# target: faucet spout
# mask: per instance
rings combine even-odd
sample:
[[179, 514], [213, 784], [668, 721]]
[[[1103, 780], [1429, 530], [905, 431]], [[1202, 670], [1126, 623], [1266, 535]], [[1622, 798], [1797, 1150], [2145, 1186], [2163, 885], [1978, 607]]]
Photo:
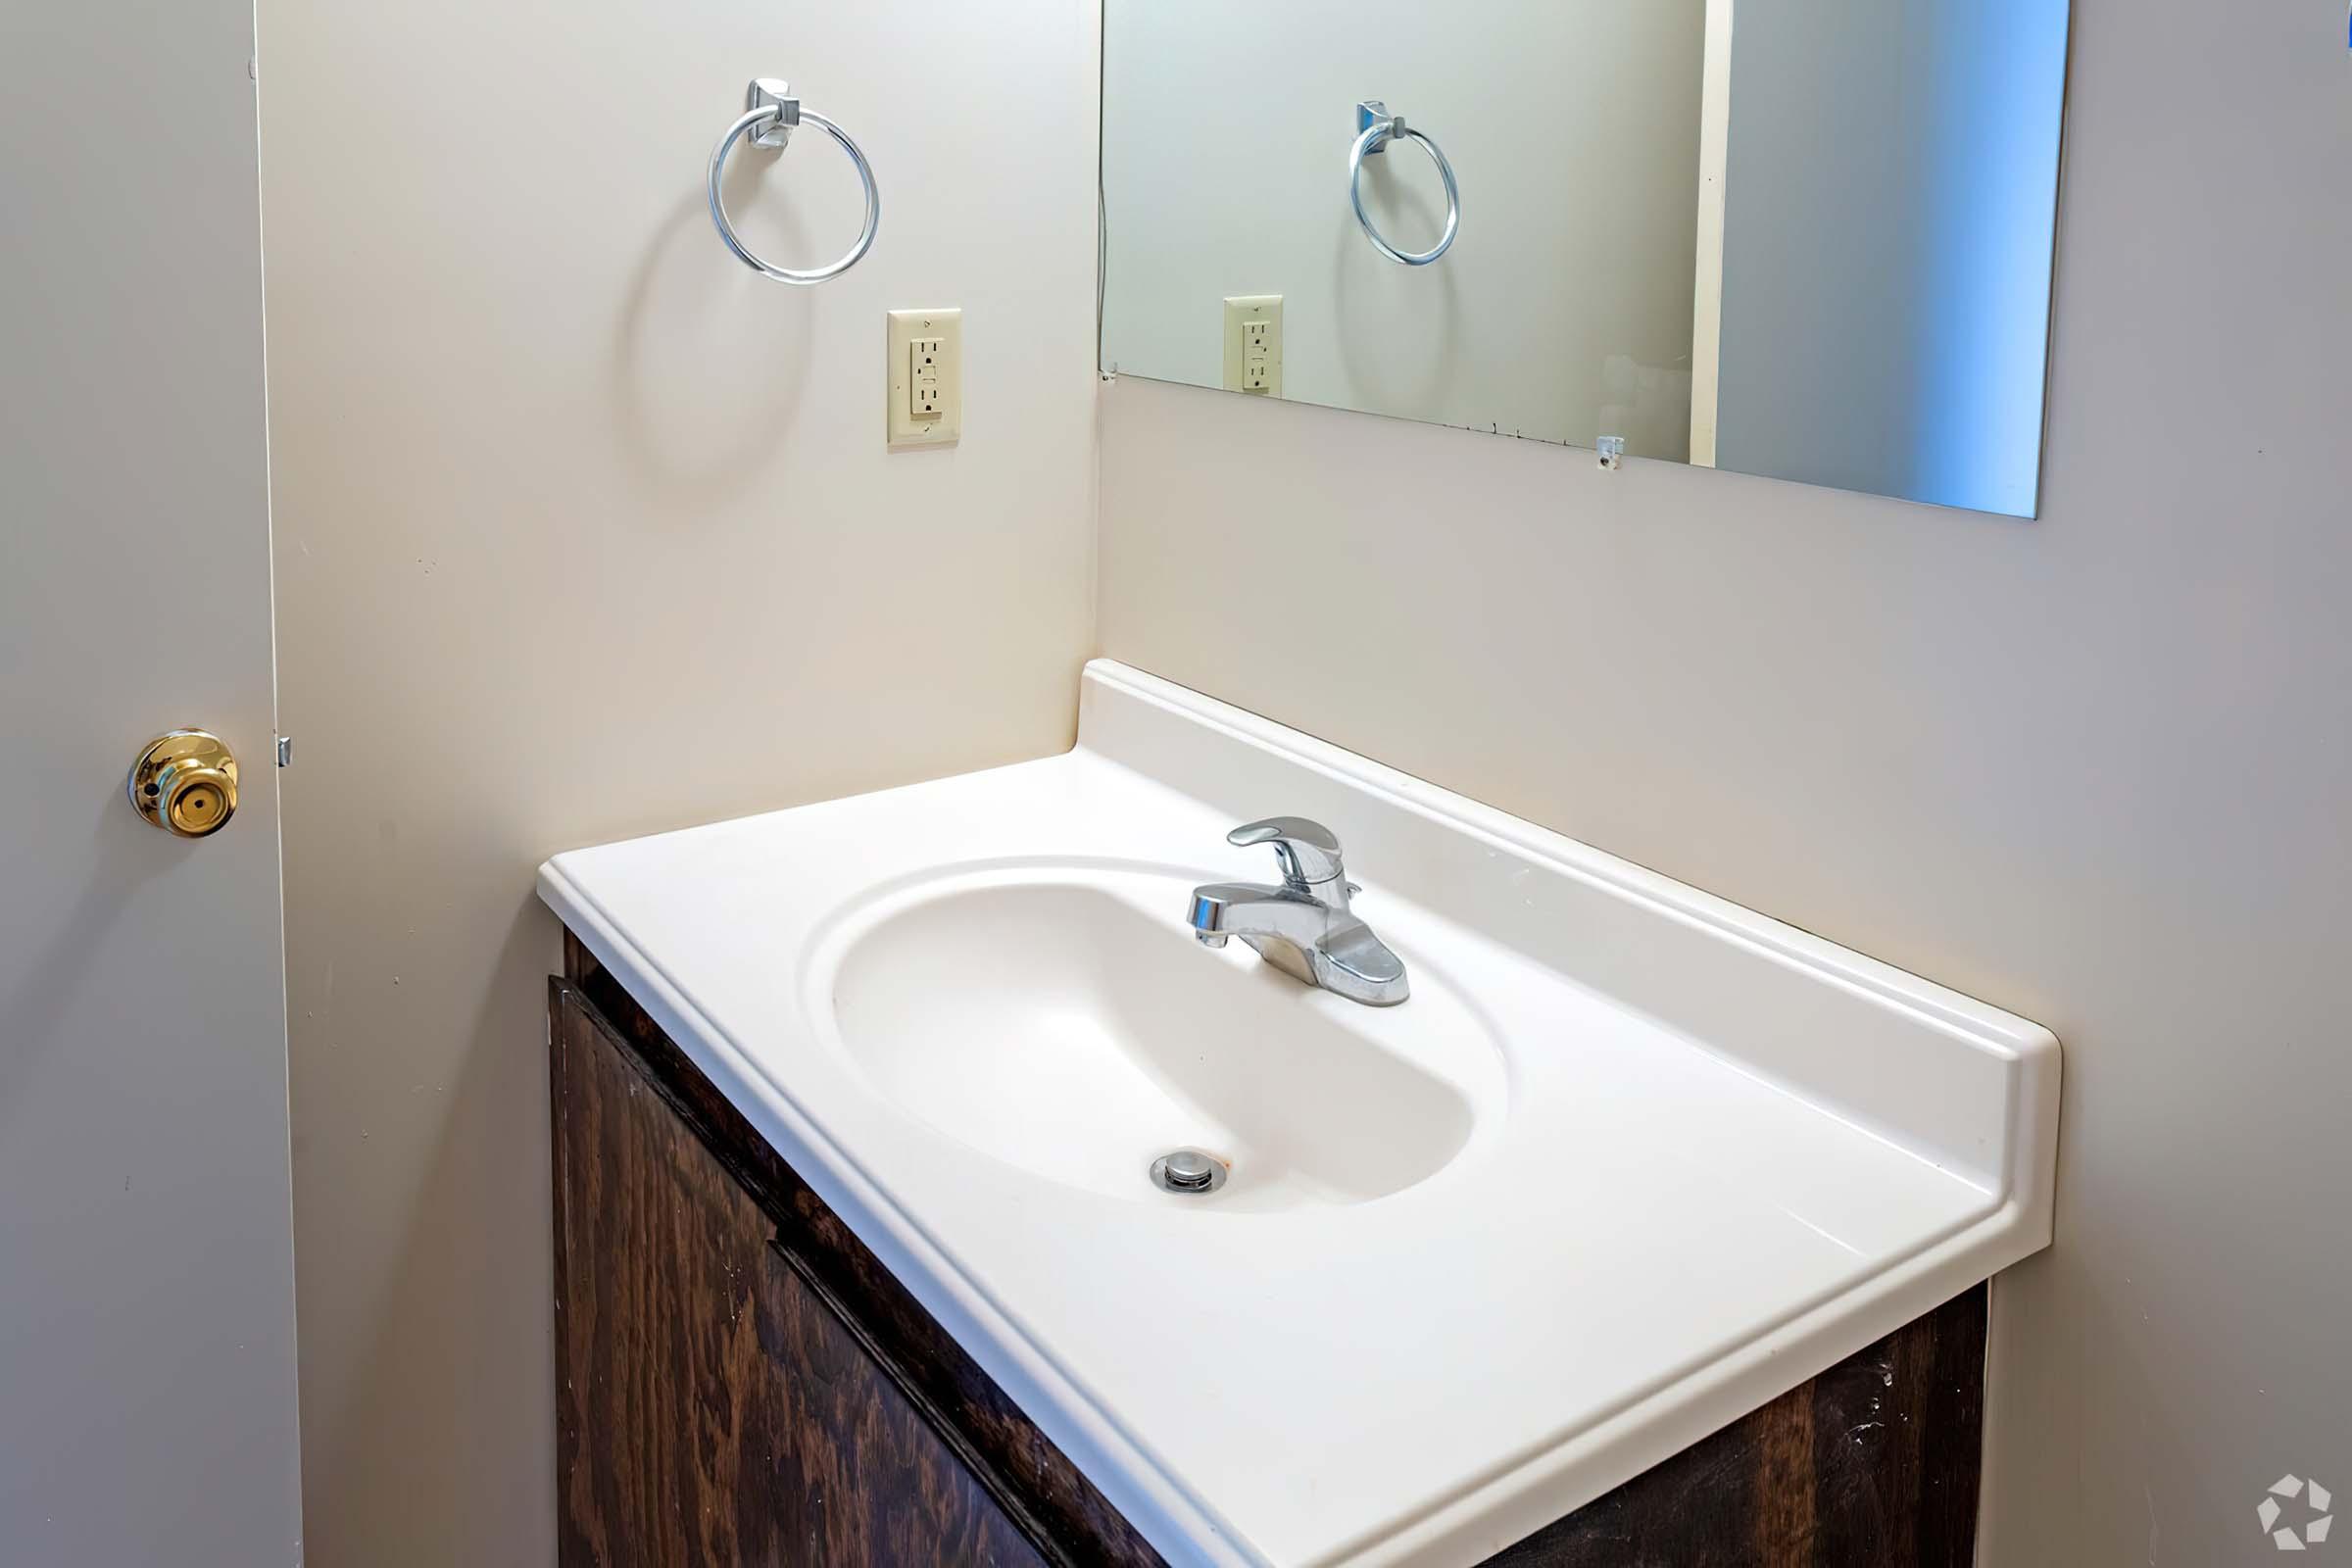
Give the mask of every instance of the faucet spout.
[[1190, 922], [1198, 935], [1282, 936], [1295, 940], [1317, 940], [1323, 933], [1329, 912], [1328, 906], [1285, 887], [1223, 883], [1195, 888], [1192, 898]]

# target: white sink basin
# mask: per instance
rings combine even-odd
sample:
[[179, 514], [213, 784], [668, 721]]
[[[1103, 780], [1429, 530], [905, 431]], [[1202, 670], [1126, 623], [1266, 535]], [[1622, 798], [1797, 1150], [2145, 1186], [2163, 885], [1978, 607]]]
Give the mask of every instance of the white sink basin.
[[[1172, 1564], [1470, 1564], [1572, 1510], [2048, 1243], [2058, 1095], [2057, 1043], [2039, 1027], [1349, 754], [1115, 664], [1092, 664], [1082, 685], [1078, 747], [1034, 762], [556, 857], [541, 872], [541, 896], [858, 1236]], [[1270, 880], [1271, 855], [1225, 845], [1229, 827], [1278, 813], [1321, 820], [1343, 839], [1359, 913], [1409, 968], [1410, 1000], [1379, 1009], [1295, 984], [1238, 943], [1213, 953], [1193, 941], [1184, 916], [1194, 883]], [[1153, 1157], [1193, 1146], [1233, 1162], [1214, 1194], [1165, 1194], [1147, 1180]]]
[[[1308, 988], [1263, 964], [1241, 943], [1214, 954], [1193, 942], [1180, 921], [1192, 886], [1215, 877], [1215, 869], [1102, 869], [1054, 863], [929, 879], [854, 910], [820, 951], [811, 970], [811, 1013], [830, 1016], [843, 1052], [882, 1096], [972, 1150], [1051, 1180], [1130, 1201], [1154, 1201], [1209, 1211], [1251, 1211], [1364, 1202], [1415, 1185], [1450, 1162], [1504, 1102], [1501, 1050], [1489, 1025], [1425, 965], [1416, 971], [1410, 1006], [1368, 1008]], [[1231, 1167], [1220, 1190], [1200, 1196], [1162, 1192], [1148, 1179], [1152, 1160], [1184, 1147], [1206, 1151]]]

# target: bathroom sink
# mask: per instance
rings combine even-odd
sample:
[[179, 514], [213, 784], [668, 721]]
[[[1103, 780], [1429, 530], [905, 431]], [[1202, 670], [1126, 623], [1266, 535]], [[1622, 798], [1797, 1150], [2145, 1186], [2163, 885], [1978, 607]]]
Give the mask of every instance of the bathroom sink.
[[[1137, 671], [1100, 661], [1086, 669], [1075, 749], [1031, 762], [558, 856], [541, 870], [541, 897], [754, 1127], [1171, 1564], [1460, 1565], [1564, 1515], [2048, 1244], [2058, 1096], [2058, 1046], [2040, 1027], [1458, 796]], [[1225, 835], [1269, 817], [1308, 817], [1344, 842], [1353, 908], [1410, 974], [1409, 994], [1381, 1006], [1299, 984], [1245, 945], [1195, 941], [1193, 890], [1264, 878], [1274, 858]]]
[[[1483, 1117], [1499, 1115], [1504, 1096], [1501, 1050], [1488, 1024], [1437, 975], [1421, 970], [1412, 1006], [1369, 1008], [1300, 985], [1238, 945], [1213, 954], [1188, 939], [1178, 919], [1202, 870], [1108, 869], [1053, 863], [925, 880], [850, 911], [817, 950], [809, 977], [812, 1014], [829, 1017], [842, 1051], [880, 1095], [978, 1153], [1105, 1197], [1237, 1212], [1365, 1202], [1422, 1182], [1463, 1152]], [[1216, 1191], [1197, 1196], [1156, 1189], [1148, 1174], [1156, 1157], [1186, 1149], [1205, 1151], [1230, 1172]]]

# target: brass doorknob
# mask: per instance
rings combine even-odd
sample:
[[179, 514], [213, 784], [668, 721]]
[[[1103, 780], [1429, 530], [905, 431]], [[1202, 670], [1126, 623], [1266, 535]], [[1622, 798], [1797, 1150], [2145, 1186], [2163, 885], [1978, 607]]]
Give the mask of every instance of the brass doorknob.
[[176, 836], [193, 839], [208, 836], [225, 825], [237, 808], [238, 764], [231, 751], [216, 736], [201, 729], [181, 729], [163, 734], [143, 749], [132, 767], [125, 787], [132, 805], [147, 821]]

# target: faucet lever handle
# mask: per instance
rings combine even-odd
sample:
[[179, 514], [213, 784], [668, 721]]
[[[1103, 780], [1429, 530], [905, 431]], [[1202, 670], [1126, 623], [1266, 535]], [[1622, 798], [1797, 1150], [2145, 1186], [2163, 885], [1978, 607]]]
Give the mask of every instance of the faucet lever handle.
[[1288, 882], [1300, 889], [1331, 882], [1345, 876], [1341, 844], [1333, 831], [1317, 822], [1297, 816], [1277, 816], [1239, 826], [1228, 834], [1228, 843], [1238, 847], [1271, 844]]

